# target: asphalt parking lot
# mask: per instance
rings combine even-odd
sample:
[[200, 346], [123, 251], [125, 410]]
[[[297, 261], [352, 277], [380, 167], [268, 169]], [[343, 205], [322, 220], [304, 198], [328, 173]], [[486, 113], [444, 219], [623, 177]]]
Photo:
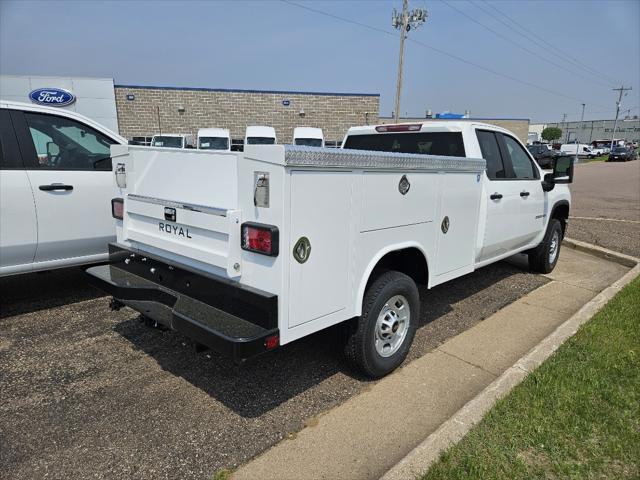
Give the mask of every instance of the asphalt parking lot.
[[633, 256], [640, 257], [640, 160], [616, 163], [589, 163], [575, 166], [574, 182], [571, 186], [573, 205], [569, 225], [568, 236], [576, 239], [606, 247]]
[[[321, 332], [239, 366], [211, 352], [196, 353], [188, 340], [177, 333], [145, 327], [131, 309], [110, 312], [107, 298], [85, 284], [81, 271], [72, 269], [0, 279], [0, 445], [2, 478], [210, 478], [218, 469], [233, 468], [303, 427], [319, 414], [370, 387], [370, 383], [347, 368], [334, 349], [331, 332]], [[422, 322], [409, 357], [415, 359], [547, 281], [503, 261], [429, 291], [422, 290]]]

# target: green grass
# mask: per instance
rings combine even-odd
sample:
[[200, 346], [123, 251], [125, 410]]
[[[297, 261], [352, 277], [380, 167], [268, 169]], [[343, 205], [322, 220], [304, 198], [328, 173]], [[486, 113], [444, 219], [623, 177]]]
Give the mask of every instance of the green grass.
[[529, 376], [507, 396], [496, 404], [487, 415], [461, 442], [444, 453], [439, 461], [423, 476], [422, 480], [445, 479], [623, 479], [640, 478], [640, 276], [624, 289], [570, 339], [548, 360]]

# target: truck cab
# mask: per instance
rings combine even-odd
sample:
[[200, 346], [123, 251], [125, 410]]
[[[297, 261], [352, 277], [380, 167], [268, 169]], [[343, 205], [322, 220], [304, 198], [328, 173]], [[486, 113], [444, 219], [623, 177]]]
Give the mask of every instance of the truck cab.
[[193, 135], [185, 134], [173, 134], [170, 133], [166, 134], [161, 134], [152, 136], [151, 145], [152, 147], [171, 148], [194, 148]]
[[246, 129], [244, 145], [246, 146], [249, 145], [273, 145], [277, 143], [276, 133], [274, 127], [264, 126], [248, 126]]
[[205, 128], [198, 130], [197, 139], [197, 148], [203, 150], [212, 150], [231, 151], [231, 141], [229, 129], [217, 128]]
[[293, 134], [293, 144], [303, 146], [324, 147], [324, 137], [323, 132], [321, 128], [303, 127], [295, 127]]

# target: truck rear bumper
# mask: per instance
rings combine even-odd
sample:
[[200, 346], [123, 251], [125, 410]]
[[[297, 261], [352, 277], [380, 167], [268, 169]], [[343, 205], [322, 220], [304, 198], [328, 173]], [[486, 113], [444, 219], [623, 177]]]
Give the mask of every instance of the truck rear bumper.
[[277, 326], [277, 296], [221, 278], [191, 270], [183, 266], [168, 263], [151, 255], [111, 244], [109, 248], [110, 258], [108, 265], [90, 267], [86, 271], [91, 284], [111, 295], [117, 300], [150, 318], [179, 332], [199, 343], [231, 357], [238, 362], [279, 346], [279, 332]]

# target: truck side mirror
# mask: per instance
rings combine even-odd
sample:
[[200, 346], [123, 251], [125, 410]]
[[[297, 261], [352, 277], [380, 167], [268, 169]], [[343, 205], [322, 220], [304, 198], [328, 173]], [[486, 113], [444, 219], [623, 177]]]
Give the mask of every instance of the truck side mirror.
[[572, 183], [573, 179], [574, 165], [574, 158], [569, 156], [560, 156], [553, 159], [553, 173], [547, 173], [544, 177], [542, 183], [543, 191], [547, 192], [552, 190], [556, 184], [567, 184]]

